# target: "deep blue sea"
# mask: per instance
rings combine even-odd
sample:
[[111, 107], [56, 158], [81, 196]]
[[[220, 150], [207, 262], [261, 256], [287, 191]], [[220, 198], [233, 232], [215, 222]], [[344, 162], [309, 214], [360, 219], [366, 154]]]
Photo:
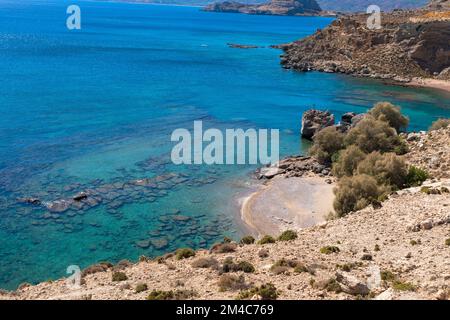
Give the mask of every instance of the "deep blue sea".
[[[237, 238], [246, 232], [239, 219], [237, 198], [249, 188], [252, 166], [175, 166], [170, 161], [170, 133], [176, 128], [192, 128], [193, 120], [203, 120], [205, 127], [224, 128], [280, 128], [282, 155], [303, 153], [307, 145], [299, 137], [301, 113], [310, 107], [327, 109], [338, 115], [348, 111], [363, 112], [379, 100], [387, 100], [400, 105], [411, 120], [410, 130], [426, 129], [437, 117], [450, 117], [450, 97], [440, 91], [387, 86], [378, 81], [358, 79], [340, 75], [319, 73], [299, 73], [283, 70], [279, 64], [280, 51], [267, 46], [299, 39], [330, 23], [331, 18], [255, 16], [201, 12], [198, 8], [99, 2], [74, 1], [0, 0], [0, 288], [12, 289], [23, 282], [36, 282], [64, 276], [67, 266], [75, 264], [82, 268], [99, 261], [136, 260], [140, 255], [157, 256], [181, 246], [206, 247], [225, 236]], [[95, 195], [90, 203], [61, 212], [48, 212], [44, 203], [69, 198], [78, 192], [87, 190]], [[81, 30], [67, 30], [66, 25], [66, 8], [71, 3], [81, 7]], [[229, 48], [226, 43], [252, 44], [266, 47], [248, 50]], [[34, 197], [43, 202], [39, 205], [23, 204], [19, 198]], [[135, 180], [149, 179], [142, 185]]]

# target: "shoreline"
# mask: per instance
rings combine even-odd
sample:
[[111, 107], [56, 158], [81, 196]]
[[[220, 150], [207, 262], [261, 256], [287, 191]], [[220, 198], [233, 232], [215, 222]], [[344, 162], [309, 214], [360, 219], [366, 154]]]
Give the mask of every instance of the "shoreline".
[[297, 177], [287, 178], [281, 177], [272, 179], [268, 184], [262, 186], [256, 191], [252, 193], [243, 199], [241, 209], [241, 218], [248, 227], [260, 236], [267, 235], [276, 235], [287, 229], [292, 229], [299, 230], [318, 225], [325, 222], [327, 214], [333, 210], [333, 205], [334, 197], [333, 190], [334, 184], [327, 183], [325, 178], [314, 176], [312, 177]]
[[430, 88], [439, 90], [444, 91], [448, 93], [450, 93], [450, 81], [437, 79], [425, 78], [421, 78], [415, 77], [409, 82], [403, 84], [409, 87], [426, 88]]

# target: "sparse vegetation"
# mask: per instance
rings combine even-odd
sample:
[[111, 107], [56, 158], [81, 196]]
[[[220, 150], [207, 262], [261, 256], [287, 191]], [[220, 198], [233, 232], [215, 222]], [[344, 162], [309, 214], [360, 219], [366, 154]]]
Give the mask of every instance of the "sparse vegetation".
[[266, 283], [268, 284], [264, 284], [259, 287], [255, 287], [251, 289], [240, 292], [237, 298], [239, 300], [250, 299], [254, 297], [255, 295], [260, 297], [263, 300], [276, 300], [279, 295], [278, 291], [274, 285], [270, 283]]
[[175, 255], [177, 260], [186, 259], [195, 256], [195, 252], [193, 249], [189, 248], [181, 248], [177, 250], [176, 249]]
[[236, 243], [232, 243], [226, 242], [224, 243], [218, 243], [213, 245], [210, 251], [212, 253], [230, 253], [235, 251], [237, 247], [237, 245]]
[[118, 282], [128, 280], [128, 279], [127, 275], [123, 272], [117, 271], [119, 272], [113, 272], [112, 277], [112, 281], [114, 282]]
[[201, 257], [192, 262], [192, 266], [195, 268], [210, 268], [215, 269], [217, 268], [219, 263], [218, 262], [215, 258], [211, 257]]
[[396, 278], [395, 274], [390, 271], [386, 270], [382, 271], [380, 273], [381, 280], [389, 282], [394, 281]]
[[392, 288], [395, 290], [402, 291], [415, 291], [417, 287], [412, 284], [407, 282], [403, 282], [398, 280], [394, 280], [392, 284]]
[[220, 278], [218, 282], [219, 290], [222, 291], [228, 291], [243, 290], [248, 288], [248, 285], [246, 284], [244, 276], [242, 275], [239, 276], [231, 274], [223, 274]]
[[342, 292], [342, 289], [340, 285], [337, 281], [336, 279], [328, 279], [330, 280], [326, 283], [325, 288], [328, 292], [333, 292], [338, 293]]
[[410, 187], [421, 186], [423, 182], [429, 178], [429, 174], [424, 170], [421, 169], [414, 166], [410, 166], [406, 179], [406, 186]]
[[148, 290], [148, 288], [147, 284], [143, 283], [138, 283], [135, 288], [135, 293], [140, 293]]
[[222, 266], [219, 271], [220, 274], [231, 272], [236, 272], [241, 271], [247, 273], [253, 273], [255, 270], [255, 268], [250, 262], [243, 260], [237, 263], [234, 263], [232, 257], [227, 257], [224, 261], [223, 265]]
[[339, 253], [340, 251], [340, 249], [338, 247], [334, 246], [325, 246], [320, 249], [320, 253], [325, 254]]
[[173, 291], [153, 290], [149, 295], [146, 300], [184, 300], [189, 299], [196, 296], [198, 294], [194, 291], [190, 290], [177, 290]]
[[297, 232], [296, 232], [292, 230], [286, 230], [279, 236], [277, 240], [282, 241], [287, 241], [294, 240], [298, 237]]
[[247, 235], [249, 236], [245, 236], [240, 240], [240, 244], [246, 245], [253, 244], [255, 242], [255, 238], [253, 236]]
[[262, 245], [265, 244], [270, 244], [275, 243], [275, 239], [271, 236], [270, 235], [266, 235], [258, 241], [258, 244]]
[[450, 126], [450, 119], [448, 118], [441, 118], [432, 123], [432, 124], [429, 129], [430, 131], [437, 130], [444, 128], [446, 128]]

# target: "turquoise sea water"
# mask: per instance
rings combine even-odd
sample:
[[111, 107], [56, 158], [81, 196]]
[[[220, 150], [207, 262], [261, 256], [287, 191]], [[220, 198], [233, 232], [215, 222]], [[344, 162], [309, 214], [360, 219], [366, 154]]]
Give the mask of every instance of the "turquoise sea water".
[[[377, 81], [357, 79], [335, 74], [299, 73], [283, 70], [279, 65], [279, 50], [267, 48], [245, 50], [228, 48], [227, 43], [253, 44], [263, 46], [288, 42], [305, 36], [330, 23], [330, 18], [304, 18], [205, 13], [196, 8], [76, 1], [0, 1], [0, 287], [12, 289], [22, 282], [35, 282], [63, 276], [68, 265], [74, 264], [83, 267], [102, 260], [136, 259], [141, 255], [157, 256], [181, 246], [207, 247], [224, 236], [237, 238], [245, 232], [238, 218], [236, 197], [247, 190], [251, 168], [243, 166], [176, 166], [170, 163], [170, 133], [176, 128], [191, 128], [194, 120], [203, 120], [206, 127], [223, 128], [280, 128], [282, 155], [304, 152], [306, 145], [299, 138], [301, 112], [311, 107], [327, 109], [338, 115], [348, 111], [363, 112], [376, 101], [386, 100], [399, 104], [411, 119], [410, 130], [426, 129], [437, 117], [450, 117], [450, 96], [439, 91], [386, 86]], [[91, 190], [97, 200], [80, 208], [72, 208], [63, 212], [50, 212], [42, 206], [19, 203], [17, 198], [36, 197], [45, 202], [69, 198], [77, 192]], [[65, 27], [66, 9], [69, 4], [78, 4], [82, 11], [82, 30], [70, 31]], [[150, 179], [143, 186], [134, 182], [145, 178]]]

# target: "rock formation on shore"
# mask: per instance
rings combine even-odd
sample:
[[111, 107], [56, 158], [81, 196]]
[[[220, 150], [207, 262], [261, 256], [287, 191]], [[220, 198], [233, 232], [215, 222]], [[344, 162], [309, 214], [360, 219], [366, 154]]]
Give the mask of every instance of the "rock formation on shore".
[[214, 3], [205, 7], [205, 11], [221, 12], [238, 13], [250, 14], [265, 15], [288, 15], [292, 16], [299, 15], [317, 15], [321, 13], [321, 8], [315, 0], [272, 0], [264, 4], [244, 4], [233, 1], [227, 1], [218, 3]]
[[284, 67], [301, 71], [316, 70], [326, 72], [336, 72], [365, 77], [388, 79], [403, 82], [407, 82], [416, 77], [450, 80], [450, 13], [444, 9], [450, 2], [449, 0], [430, 5], [427, 9], [407, 11], [395, 11], [391, 13], [382, 13], [381, 18], [381, 29], [369, 29], [367, 25], [368, 15], [364, 14], [358, 14], [341, 17], [327, 27], [304, 39], [283, 46], [284, 52], [281, 62]]

